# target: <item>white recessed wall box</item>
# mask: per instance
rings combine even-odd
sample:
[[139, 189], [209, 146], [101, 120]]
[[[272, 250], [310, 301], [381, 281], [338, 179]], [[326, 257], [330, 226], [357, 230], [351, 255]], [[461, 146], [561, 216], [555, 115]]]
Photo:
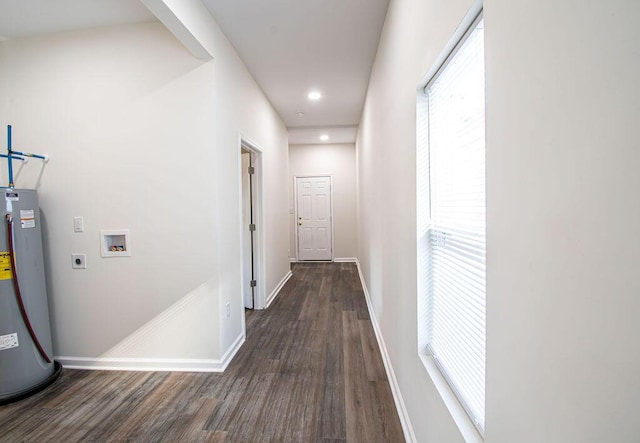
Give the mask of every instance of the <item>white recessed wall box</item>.
[[130, 234], [128, 229], [121, 229], [117, 230], [100, 230], [101, 248], [101, 257], [124, 257], [131, 256], [131, 249]]

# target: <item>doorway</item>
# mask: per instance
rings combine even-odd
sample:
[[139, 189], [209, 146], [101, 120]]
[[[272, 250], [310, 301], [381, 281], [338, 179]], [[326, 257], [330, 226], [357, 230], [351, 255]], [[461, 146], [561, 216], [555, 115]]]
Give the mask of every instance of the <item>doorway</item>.
[[262, 309], [264, 305], [264, 291], [262, 249], [262, 196], [261, 151], [257, 146], [241, 139], [240, 153], [241, 201], [242, 282], [242, 295], [245, 309]]
[[296, 207], [296, 219], [297, 257], [298, 261], [329, 261], [333, 259], [333, 232], [332, 179], [331, 176], [295, 176]]

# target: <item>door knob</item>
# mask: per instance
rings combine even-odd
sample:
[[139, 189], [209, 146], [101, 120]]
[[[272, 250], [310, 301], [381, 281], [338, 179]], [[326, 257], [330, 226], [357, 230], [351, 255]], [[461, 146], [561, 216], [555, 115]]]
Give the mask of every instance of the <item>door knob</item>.
[[302, 222], [299, 222], [298, 225], [301, 226], [302, 226]]

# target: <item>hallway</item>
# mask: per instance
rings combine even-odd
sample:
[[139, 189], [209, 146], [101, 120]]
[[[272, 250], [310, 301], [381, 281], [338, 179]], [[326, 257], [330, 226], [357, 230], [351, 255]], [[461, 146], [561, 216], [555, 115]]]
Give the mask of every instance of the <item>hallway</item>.
[[320, 442], [403, 442], [404, 438], [375, 337], [355, 264], [349, 263], [292, 264], [293, 275], [269, 310], [247, 312], [247, 340], [224, 373], [192, 373], [85, 371], [65, 370], [60, 380], [50, 389], [29, 399], [0, 408], [0, 442], [45, 441], [105, 441]]

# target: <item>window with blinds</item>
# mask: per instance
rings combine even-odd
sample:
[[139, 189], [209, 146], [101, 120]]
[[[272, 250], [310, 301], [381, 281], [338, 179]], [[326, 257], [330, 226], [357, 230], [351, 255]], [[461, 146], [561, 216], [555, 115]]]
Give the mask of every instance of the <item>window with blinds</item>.
[[419, 295], [423, 309], [420, 340], [422, 353], [431, 357], [481, 434], [484, 428], [485, 394], [485, 274], [486, 228], [484, 56], [483, 21], [479, 17], [425, 87], [418, 124], [424, 134], [418, 149], [418, 161], [419, 231], [418, 241], [420, 274]]

